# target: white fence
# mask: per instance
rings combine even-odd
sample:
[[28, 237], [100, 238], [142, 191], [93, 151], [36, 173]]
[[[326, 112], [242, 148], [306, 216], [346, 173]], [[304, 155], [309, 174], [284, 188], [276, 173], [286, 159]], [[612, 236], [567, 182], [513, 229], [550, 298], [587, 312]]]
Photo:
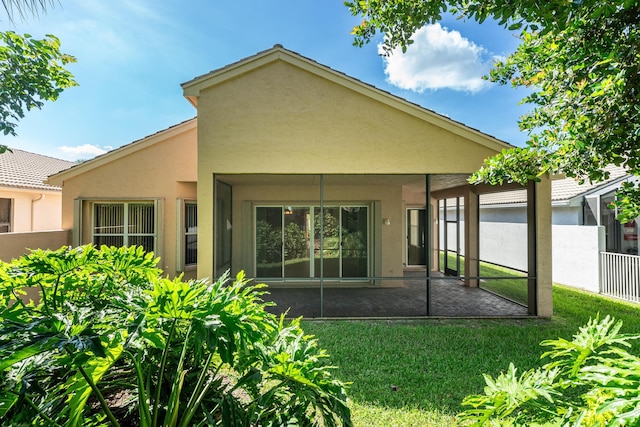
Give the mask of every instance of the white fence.
[[601, 293], [607, 295], [623, 299], [634, 302], [640, 302], [640, 256], [605, 252], [601, 252]]

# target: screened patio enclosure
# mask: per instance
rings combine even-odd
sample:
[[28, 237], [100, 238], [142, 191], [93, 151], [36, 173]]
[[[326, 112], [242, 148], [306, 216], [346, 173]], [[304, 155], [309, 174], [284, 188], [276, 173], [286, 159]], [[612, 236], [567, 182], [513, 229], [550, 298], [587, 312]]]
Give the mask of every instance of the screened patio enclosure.
[[[479, 206], [480, 193], [511, 189], [467, 185], [465, 175], [449, 175], [243, 174], [215, 174], [214, 255], [216, 276], [231, 268], [232, 273], [243, 270], [257, 282], [269, 284], [267, 300], [275, 302], [274, 312], [313, 318], [352, 317], [499, 316], [527, 316], [536, 314], [535, 292], [536, 280], [534, 255], [528, 270], [515, 272], [486, 267], [481, 261]], [[528, 234], [535, 233], [534, 221], [529, 221]], [[535, 239], [531, 239], [526, 248], [533, 252]], [[532, 185], [525, 190], [532, 195], [536, 188]]]

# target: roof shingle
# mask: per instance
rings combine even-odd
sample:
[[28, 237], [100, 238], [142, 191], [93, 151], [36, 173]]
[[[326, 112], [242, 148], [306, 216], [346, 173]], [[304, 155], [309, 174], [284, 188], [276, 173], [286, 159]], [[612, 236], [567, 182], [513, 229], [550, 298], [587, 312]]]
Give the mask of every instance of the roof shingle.
[[60, 187], [49, 185], [44, 183], [48, 176], [55, 174], [74, 165], [74, 162], [54, 158], [17, 149], [12, 149], [0, 155], [0, 187], [8, 187], [25, 188], [43, 190], [60, 190]]

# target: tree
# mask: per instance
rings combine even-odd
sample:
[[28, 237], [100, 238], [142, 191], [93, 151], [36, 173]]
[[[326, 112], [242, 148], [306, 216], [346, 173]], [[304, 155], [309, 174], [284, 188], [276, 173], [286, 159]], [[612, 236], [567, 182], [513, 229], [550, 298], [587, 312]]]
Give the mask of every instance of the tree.
[[[56, 101], [63, 90], [77, 85], [72, 74], [63, 67], [75, 61], [74, 57], [60, 52], [60, 40], [52, 35], [47, 35], [43, 40], [35, 39], [29, 34], [19, 35], [11, 31], [0, 32], [0, 74], [2, 81], [0, 88], [0, 130], [5, 135], [16, 135], [17, 122], [24, 117], [26, 111], [44, 106], [44, 101]], [[41, 0], [22, 1], [10, 0], [2, 0], [2, 5], [10, 20], [13, 20], [14, 12], [24, 17], [27, 13], [35, 16], [39, 10], [45, 11], [48, 5], [53, 5], [53, 1]], [[6, 145], [0, 145], [0, 154], [7, 150]]]
[[[534, 90], [521, 101], [535, 107], [518, 124], [530, 137], [525, 147], [508, 149], [489, 159], [469, 180], [474, 183], [500, 184], [504, 182], [526, 183], [548, 173], [564, 174], [582, 181], [598, 182], [609, 177], [605, 167], [611, 164], [624, 166], [632, 176], [640, 177], [640, 56], [637, 47], [640, 43], [640, 6], [638, 0], [618, 0], [608, 1], [584, 0], [539, 2], [534, 0], [507, 2], [500, 0], [397, 0], [388, 2], [366, 1], [345, 2], [354, 15], [361, 15], [365, 20], [354, 28], [355, 44], [360, 46], [372, 39], [378, 30], [385, 34], [384, 50], [388, 55], [396, 46], [405, 50], [412, 42], [411, 37], [416, 30], [424, 25], [438, 21], [446, 11], [481, 22], [491, 17], [511, 30], [519, 32], [521, 43], [516, 51], [503, 61], [496, 62], [487, 79], [498, 83], [529, 87]], [[617, 192], [618, 220], [626, 221], [640, 216], [640, 185], [627, 183]]]
[[68, 63], [75, 62], [75, 58], [60, 52], [60, 40], [52, 35], [47, 35], [45, 39], [39, 40], [33, 38], [27, 34], [22, 36], [10, 31], [0, 32], [0, 39], [3, 43], [0, 47], [0, 72], [3, 78], [0, 90], [0, 129], [6, 135], [15, 135], [16, 122], [24, 116], [25, 112], [34, 108], [41, 108], [45, 100], [55, 101], [64, 89], [77, 85], [71, 73], [62, 67]]

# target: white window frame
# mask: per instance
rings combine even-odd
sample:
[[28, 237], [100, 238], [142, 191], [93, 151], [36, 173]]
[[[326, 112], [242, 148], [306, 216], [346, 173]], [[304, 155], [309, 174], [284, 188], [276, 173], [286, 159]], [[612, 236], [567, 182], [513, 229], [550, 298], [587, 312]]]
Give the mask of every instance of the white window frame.
[[[158, 247], [159, 211], [157, 201], [151, 200], [97, 200], [92, 202], [91, 211], [92, 218], [91, 223], [91, 241], [94, 245], [96, 241], [96, 236], [102, 237], [111, 236], [123, 236], [123, 246], [129, 246], [129, 237], [136, 237], [145, 236], [153, 238], [153, 249], [154, 254], [158, 255]], [[124, 218], [122, 233], [113, 233], [95, 234], [96, 223], [96, 208], [101, 205], [122, 205]], [[129, 233], [129, 229], [132, 224], [129, 223], [129, 204], [139, 204], [148, 205], [153, 207], [154, 228], [152, 233]]]

